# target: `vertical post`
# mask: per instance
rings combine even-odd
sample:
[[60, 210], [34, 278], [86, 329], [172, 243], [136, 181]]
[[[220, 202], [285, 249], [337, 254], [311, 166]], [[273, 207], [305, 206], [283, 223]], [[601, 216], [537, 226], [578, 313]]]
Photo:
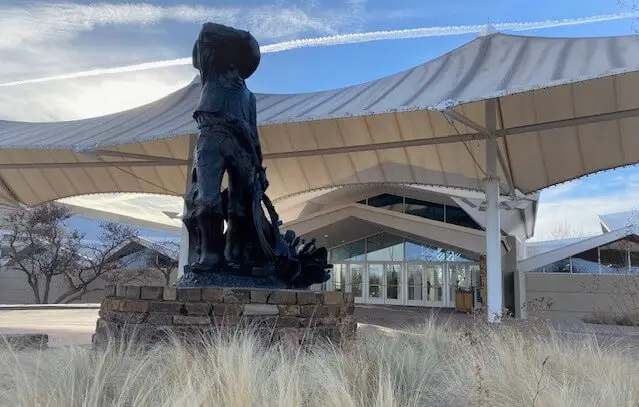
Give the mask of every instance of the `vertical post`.
[[486, 141], [486, 176], [485, 183], [486, 205], [486, 257], [487, 279], [487, 322], [500, 322], [503, 303], [503, 286], [500, 231], [499, 194], [499, 179], [497, 175], [497, 141], [495, 136], [496, 126], [496, 114], [495, 99], [485, 101], [485, 122], [486, 128], [490, 134]]
[[[181, 227], [180, 244], [178, 266], [178, 278], [182, 276], [184, 272], [184, 266], [188, 264], [189, 250], [189, 235], [185, 225], [182, 223]], [[182, 214], [186, 213], [186, 204], [184, 204]], [[187, 189], [188, 187], [188, 181], [187, 183]]]
[[486, 281], [487, 277], [486, 264], [486, 255], [481, 255], [479, 260], [480, 262], [480, 284], [481, 306], [481, 310], [483, 315], [487, 315], [487, 283]]
[[[189, 263], [189, 235], [185, 225], [182, 221], [181, 229], [180, 246], [178, 264], [178, 278], [181, 277], [184, 271], [184, 266]], [[193, 163], [193, 156], [195, 145], [196, 136], [191, 135], [189, 136], [188, 155], [188, 159], [189, 163], [187, 167], [187, 173], [185, 193], [188, 192], [191, 182], [191, 174]], [[186, 202], [183, 205], [182, 217], [186, 212]]]

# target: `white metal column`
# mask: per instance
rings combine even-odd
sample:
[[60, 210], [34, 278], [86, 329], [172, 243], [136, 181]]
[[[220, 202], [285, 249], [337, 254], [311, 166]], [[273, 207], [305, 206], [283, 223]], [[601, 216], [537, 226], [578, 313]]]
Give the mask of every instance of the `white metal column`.
[[[181, 230], [180, 245], [178, 267], [178, 278], [183, 275], [184, 270], [184, 266], [188, 264], [189, 250], [189, 235], [184, 223], [182, 223]], [[186, 212], [186, 204], [184, 204], [182, 213], [185, 214]]]
[[[182, 221], [181, 228], [180, 246], [178, 264], [178, 278], [184, 273], [184, 266], [188, 264], [189, 260], [189, 235], [186, 227]], [[193, 156], [195, 145], [196, 137], [190, 136], [188, 151], [189, 163], [187, 167], [187, 176], [185, 193], [188, 192], [191, 183], [192, 177], [191, 173], [193, 164]], [[186, 204], [184, 202], [182, 213], [183, 217], [186, 213]]]
[[490, 134], [486, 142], [486, 176], [485, 183], [486, 205], [486, 255], [487, 277], [487, 322], [499, 322], [502, 314], [503, 296], [503, 288], [500, 228], [499, 197], [499, 179], [497, 175], [497, 141], [495, 136], [496, 126], [496, 118], [495, 99], [485, 101], [485, 125]]

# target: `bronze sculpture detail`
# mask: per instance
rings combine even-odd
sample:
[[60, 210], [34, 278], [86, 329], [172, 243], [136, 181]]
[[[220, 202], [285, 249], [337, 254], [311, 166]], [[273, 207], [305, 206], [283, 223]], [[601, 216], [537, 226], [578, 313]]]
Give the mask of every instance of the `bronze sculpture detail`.
[[[189, 233], [189, 245], [193, 262], [185, 268], [183, 276], [177, 282], [177, 286], [207, 286], [211, 285], [243, 287], [306, 288], [312, 284], [326, 282], [330, 277], [326, 248], [315, 248], [315, 241], [303, 242], [291, 230], [282, 235], [279, 230], [280, 222], [272, 203], [265, 194], [268, 186], [257, 129], [256, 97], [248, 89], [245, 82], [257, 69], [261, 58], [258, 41], [248, 32], [213, 23], [205, 23], [193, 47], [193, 65], [200, 73], [202, 88], [199, 102], [193, 116], [199, 131], [195, 149], [190, 188], [185, 196], [186, 210], [183, 220]], [[222, 191], [222, 178], [225, 173], [228, 178], [228, 188]], [[227, 231], [223, 231], [224, 220], [227, 224]]]

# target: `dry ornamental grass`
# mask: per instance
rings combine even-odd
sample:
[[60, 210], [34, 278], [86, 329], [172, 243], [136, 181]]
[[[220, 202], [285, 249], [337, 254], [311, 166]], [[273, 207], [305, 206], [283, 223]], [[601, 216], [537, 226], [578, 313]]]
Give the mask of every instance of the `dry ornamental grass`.
[[200, 347], [186, 346], [174, 341], [143, 351], [128, 343], [116, 342], [101, 350], [73, 347], [34, 352], [0, 351], [0, 406], [53, 407], [134, 406], [139, 407], [221, 406], [240, 407], [317, 407], [504, 406], [566, 407], [601, 406], [639, 406], [639, 354], [635, 346], [600, 347], [594, 337], [585, 336], [581, 339], [562, 339], [543, 331], [530, 332], [507, 326], [493, 328], [479, 325], [467, 328], [436, 324], [434, 320], [410, 332], [368, 328], [360, 330], [358, 340], [343, 348], [315, 347], [304, 351], [261, 344], [250, 331], [240, 332], [229, 338], [220, 337]]

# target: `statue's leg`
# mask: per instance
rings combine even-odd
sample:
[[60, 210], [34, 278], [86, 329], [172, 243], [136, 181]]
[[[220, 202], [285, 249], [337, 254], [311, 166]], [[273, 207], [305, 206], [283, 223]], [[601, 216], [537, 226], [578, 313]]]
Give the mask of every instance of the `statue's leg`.
[[255, 232], [251, 221], [252, 193], [253, 183], [255, 179], [255, 169], [250, 155], [238, 145], [235, 139], [228, 140], [227, 148], [233, 152], [228, 157], [229, 194], [228, 211], [228, 222], [227, 237], [225, 249], [225, 257], [228, 263], [234, 267], [246, 270], [250, 260], [248, 254], [248, 243], [255, 240]]
[[197, 196], [197, 173], [195, 165], [191, 172], [191, 181], [187, 192], [184, 199], [185, 203], [185, 212], [182, 218], [188, 233], [189, 239], [189, 243], [188, 264], [192, 264], [198, 261], [200, 254], [200, 240], [201, 240], [197, 224], [197, 220], [194, 215], [195, 207], [195, 199]]
[[200, 253], [199, 260], [192, 268], [197, 271], [220, 271], [224, 264], [224, 257], [223, 253], [225, 242], [223, 231], [223, 218], [221, 206], [221, 184], [226, 162], [220, 150], [220, 138], [214, 127], [202, 127], [196, 149], [197, 162], [196, 166], [197, 180], [197, 195], [195, 199], [195, 208], [194, 212], [200, 237]]

